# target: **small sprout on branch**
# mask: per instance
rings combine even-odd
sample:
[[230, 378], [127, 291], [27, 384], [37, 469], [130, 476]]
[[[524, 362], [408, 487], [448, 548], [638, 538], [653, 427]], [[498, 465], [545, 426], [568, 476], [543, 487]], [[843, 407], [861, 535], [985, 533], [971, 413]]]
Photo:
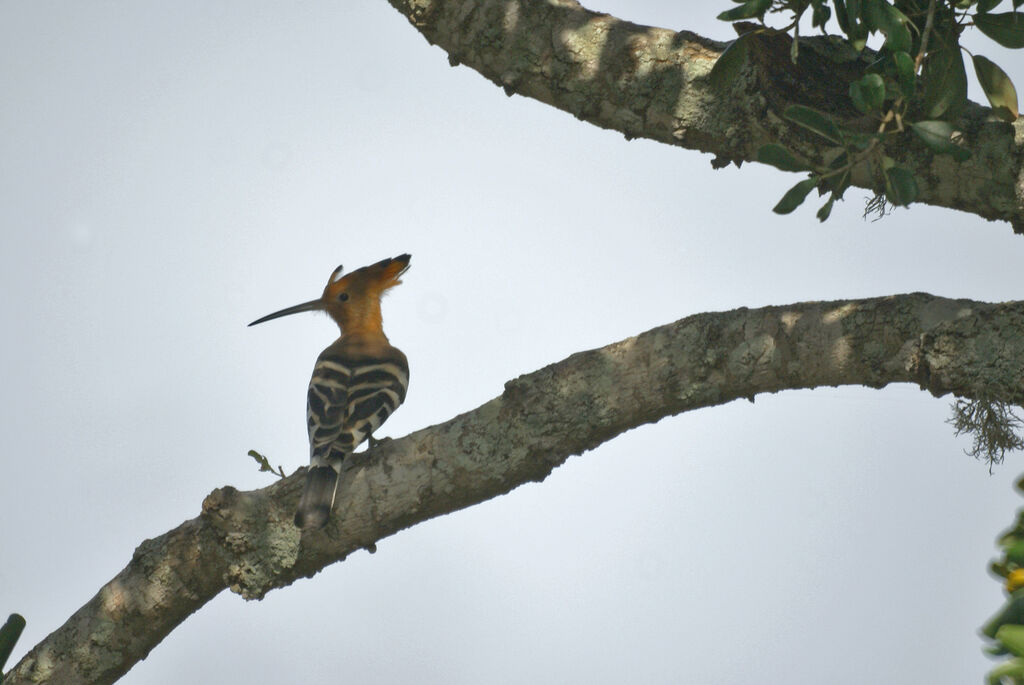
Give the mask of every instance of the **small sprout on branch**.
[[270, 472], [282, 478], [286, 477], [282, 467], [279, 465], [276, 470], [272, 467], [267, 458], [254, 450], [249, 450], [248, 455], [254, 459], [260, 465], [259, 472]]

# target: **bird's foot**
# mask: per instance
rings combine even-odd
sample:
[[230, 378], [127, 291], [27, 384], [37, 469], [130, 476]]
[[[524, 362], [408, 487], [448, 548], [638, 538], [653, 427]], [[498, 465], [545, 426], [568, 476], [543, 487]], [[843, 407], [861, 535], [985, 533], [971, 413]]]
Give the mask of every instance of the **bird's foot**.
[[382, 444], [387, 442], [391, 440], [391, 437], [374, 438], [371, 433], [367, 438], [368, 449], [373, 449]]

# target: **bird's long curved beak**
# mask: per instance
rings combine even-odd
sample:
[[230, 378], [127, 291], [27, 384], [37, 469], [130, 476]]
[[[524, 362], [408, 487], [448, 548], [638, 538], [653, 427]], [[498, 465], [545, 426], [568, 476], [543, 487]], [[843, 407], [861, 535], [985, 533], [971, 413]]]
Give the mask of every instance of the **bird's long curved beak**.
[[316, 311], [323, 310], [324, 308], [322, 299], [318, 299], [292, 306], [264, 316], [247, 325], [251, 326], [281, 317], [297, 313], [309, 311]]

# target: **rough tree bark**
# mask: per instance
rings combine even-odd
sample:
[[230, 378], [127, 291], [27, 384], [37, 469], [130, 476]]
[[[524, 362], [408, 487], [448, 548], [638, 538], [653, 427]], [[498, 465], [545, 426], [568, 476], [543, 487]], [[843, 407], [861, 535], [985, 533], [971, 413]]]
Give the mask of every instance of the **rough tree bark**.
[[[754, 160], [759, 146], [775, 141], [819, 163], [825, 150], [821, 139], [785, 122], [780, 115], [790, 104], [802, 104], [824, 111], [855, 129], [864, 123], [847, 96], [848, 85], [874, 59], [870, 49], [859, 56], [840, 42], [821, 37], [802, 38], [798, 64], [790, 60], [790, 39], [784, 35], [756, 39], [746, 69], [726, 88], [715, 90], [707, 81], [708, 72], [727, 44], [689, 33], [635, 24], [583, 8], [573, 0], [389, 0], [429, 41], [447, 51], [451, 65], [466, 64], [511, 94], [530, 97], [568, 112], [589, 123], [623, 133], [628, 138], [641, 137], [717, 155], [714, 165]], [[919, 202], [970, 212], [987, 219], [1010, 221], [1017, 233], [1024, 233], [1024, 117], [1012, 125], [993, 118], [990, 109], [970, 102], [957, 127], [973, 157], [962, 163], [932, 153], [912, 136], [901, 136], [901, 143], [887, 147], [886, 153], [914, 172], [920, 187]], [[863, 164], [851, 174], [854, 185], [874, 190], [879, 184]]]
[[1024, 404], [1024, 302], [992, 304], [913, 294], [872, 299], [800, 304], [695, 315], [600, 349], [583, 352], [507, 383], [502, 395], [450, 421], [386, 443], [350, 461], [332, 520], [325, 531], [301, 536], [291, 523], [304, 470], [262, 489], [243, 493], [229, 486], [215, 490], [203, 501], [201, 514], [160, 537], [141, 543], [128, 565], [73, 616], [22, 659], [4, 680], [7, 685], [30, 683], [93, 684], [115, 682], [186, 618], [226, 588], [252, 600], [314, 573], [361, 548], [373, 549], [376, 541], [419, 522], [487, 500], [529, 481], [540, 481], [570, 456], [580, 454], [631, 428], [682, 412], [785, 389], [854, 384], [879, 388], [895, 382], [913, 383], [939, 397], [947, 393]]

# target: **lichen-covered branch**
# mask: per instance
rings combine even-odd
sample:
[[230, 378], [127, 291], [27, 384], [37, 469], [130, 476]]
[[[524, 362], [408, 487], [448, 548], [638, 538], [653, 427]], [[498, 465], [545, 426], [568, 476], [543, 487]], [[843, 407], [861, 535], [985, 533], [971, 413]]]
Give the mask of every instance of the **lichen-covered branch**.
[[[429, 41], [447, 51], [451, 65], [466, 64], [512, 94], [530, 97], [568, 112], [589, 123], [623, 133], [628, 138], [640, 137], [715, 154], [718, 162], [754, 160], [761, 145], [775, 141], [820, 164], [829, 144], [783, 120], [782, 113], [790, 104], [802, 104], [824, 111], [855, 130], [868, 125], [847, 96], [848, 83], [859, 78], [875, 56], [869, 49], [858, 55], [841, 41], [820, 37], [802, 38], [797, 65], [790, 60], [790, 39], [787, 35], [761, 36], [752, 41], [747, 66], [728, 84], [714, 89], [706, 78], [726, 44], [691, 33], [639, 25], [584, 8], [573, 0], [389, 0]], [[917, 201], [970, 212], [985, 218], [1010, 221], [1018, 232], [1024, 232], [1024, 117], [1012, 125], [994, 119], [989, 108], [970, 103], [957, 126], [972, 157], [963, 163], [931, 152], [913, 136], [903, 136], [885, 152], [914, 173], [921, 191]], [[881, 186], [865, 164], [853, 168], [853, 184], [875, 190]]]
[[600, 349], [577, 353], [562, 361], [508, 382], [501, 396], [447, 422], [383, 444], [349, 461], [332, 520], [324, 531], [300, 535], [291, 522], [303, 480], [301, 472], [254, 492], [221, 487], [205, 498], [200, 515], [164, 535], [140, 544], [128, 565], [75, 614], [20, 661], [6, 678], [7, 685], [32, 683], [89, 684], [112, 683], [152, 650], [170, 631], [225, 588], [252, 599], [288, 585], [416, 523], [490, 499], [529, 481], [540, 481], [571, 455], [581, 454], [627, 430], [681, 412], [786, 389], [853, 384], [880, 388], [894, 382], [911, 382], [930, 392], [1024, 405], [1024, 302], [995, 304], [947, 299], [921, 293], [873, 299], [811, 303], [695, 315]]

